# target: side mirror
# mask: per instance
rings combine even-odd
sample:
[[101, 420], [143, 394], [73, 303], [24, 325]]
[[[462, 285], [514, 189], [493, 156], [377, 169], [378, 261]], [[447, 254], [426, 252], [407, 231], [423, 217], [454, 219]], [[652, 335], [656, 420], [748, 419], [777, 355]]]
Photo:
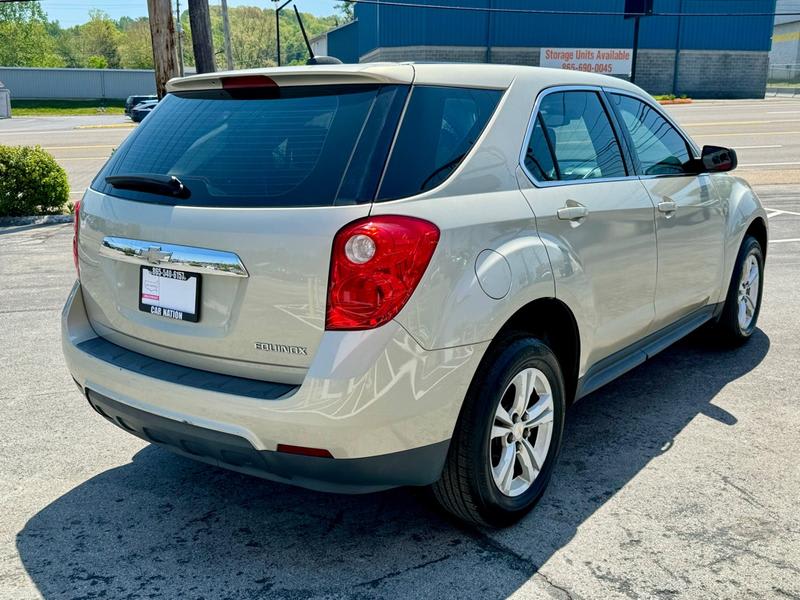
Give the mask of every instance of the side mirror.
[[705, 145], [702, 150], [701, 159], [703, 172], [725, 172], [730, 171], [736, 168], [738, 164], [738, 160], [735, 150], [729, 148]]

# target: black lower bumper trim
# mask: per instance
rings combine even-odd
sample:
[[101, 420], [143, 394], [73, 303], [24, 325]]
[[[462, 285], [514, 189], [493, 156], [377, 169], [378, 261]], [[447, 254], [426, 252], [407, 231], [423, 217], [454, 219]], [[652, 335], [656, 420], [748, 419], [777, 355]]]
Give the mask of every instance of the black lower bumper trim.
[[222, 467], [260, 477], [322, 491], [346, 493], [365, 493], [407, 485], [428, 485], [437, 480], [441, 473], [449, 446], [448, 441], [400, 452], [370, 457], [349, 459], [322, 458], [256, 450], [249, 441], [239, 436], [209, 429], [152, 414], [119, 402], [87, 388], [87, 397], [91, 405], [98, 413], [125, 431], [184, 456]]
[[205, 371], [155, 359], [121, 347], [101, 337], [95, 337], [80, 343], [76, 347], [83, 352], [122, 369], [171, 383], [177, 383], [205, 390], [219, 392], [265, 400], [274, 400], [285, 396], [296, 390], [299, 386], [250, 379]]

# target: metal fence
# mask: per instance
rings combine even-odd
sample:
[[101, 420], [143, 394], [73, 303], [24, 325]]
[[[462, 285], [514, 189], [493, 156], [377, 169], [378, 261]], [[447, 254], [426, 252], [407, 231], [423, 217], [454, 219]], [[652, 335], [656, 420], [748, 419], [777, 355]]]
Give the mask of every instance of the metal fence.
[[153, 70], [84, 69], [5, 67], [0, 67], [0, 80], [10, 91], [12, 99], [123, 99], [135, 94], [155, 94], [155, 79]]
[[771, 86], [787, 86], [796, 85], [800, 86], [800, 63], [780, 64], [776, 64], [770, 63], [768, 71], [768, 84]]

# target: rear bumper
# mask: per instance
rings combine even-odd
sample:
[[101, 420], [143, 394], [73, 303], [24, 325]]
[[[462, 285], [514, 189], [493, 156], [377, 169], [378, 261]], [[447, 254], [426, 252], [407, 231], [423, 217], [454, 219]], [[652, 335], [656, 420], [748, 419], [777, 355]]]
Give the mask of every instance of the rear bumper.
[[90, 404], [99, 414], [117, 426], [140, 438], [186, 457], [255, 476], [327, 492], [362, 493], [377, 491], [402, 485], [426, 485], [438, 479], [448, 448], [447, 441], [423, 447], [380, 456], [350, 459], [335, 459], [296, 455], [256, 449], [244, 438], [158, 416], [123, 404], [87, 389], [86, 394]]
[[[396, 322], [367, 332], [326, 332], [301, 386], [288, 386], [207, 373], [144, 357], [98, 338], [86, 316], [80, 285], [76, 283], [62, 314], [62, 345], [65, 359], [75, 381], [86, 391], [92, 406], [121, 429], [186, 456], [239, 471], [318, 490], [357, 493], [405, 485], [426, 485], [439, 478], [462, 401], [487, 344], [426, 352]], [[278, 444], [326, 449], [335, 458], [317, 458], [276, 452]]]

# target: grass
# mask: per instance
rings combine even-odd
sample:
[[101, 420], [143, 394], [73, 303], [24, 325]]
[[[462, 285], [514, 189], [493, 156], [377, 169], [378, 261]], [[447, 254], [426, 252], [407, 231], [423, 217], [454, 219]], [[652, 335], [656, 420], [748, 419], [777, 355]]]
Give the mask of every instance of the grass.
[[124, 100], [17, 100], [11, 99], [12, 116], [78, 116], [108, 114], [124, 114]]
[[685, 94], [678, 97], [673, 94], [667, 94], [663, 95], [654, 95], [655, 100], [660, 101], [672, 101], [678, 99], [685, 99], [689, 98]]
[[767, 87], [779, 87], [796, 88], [800, 88], [800, 82], [796, 81], [768, 81]]

